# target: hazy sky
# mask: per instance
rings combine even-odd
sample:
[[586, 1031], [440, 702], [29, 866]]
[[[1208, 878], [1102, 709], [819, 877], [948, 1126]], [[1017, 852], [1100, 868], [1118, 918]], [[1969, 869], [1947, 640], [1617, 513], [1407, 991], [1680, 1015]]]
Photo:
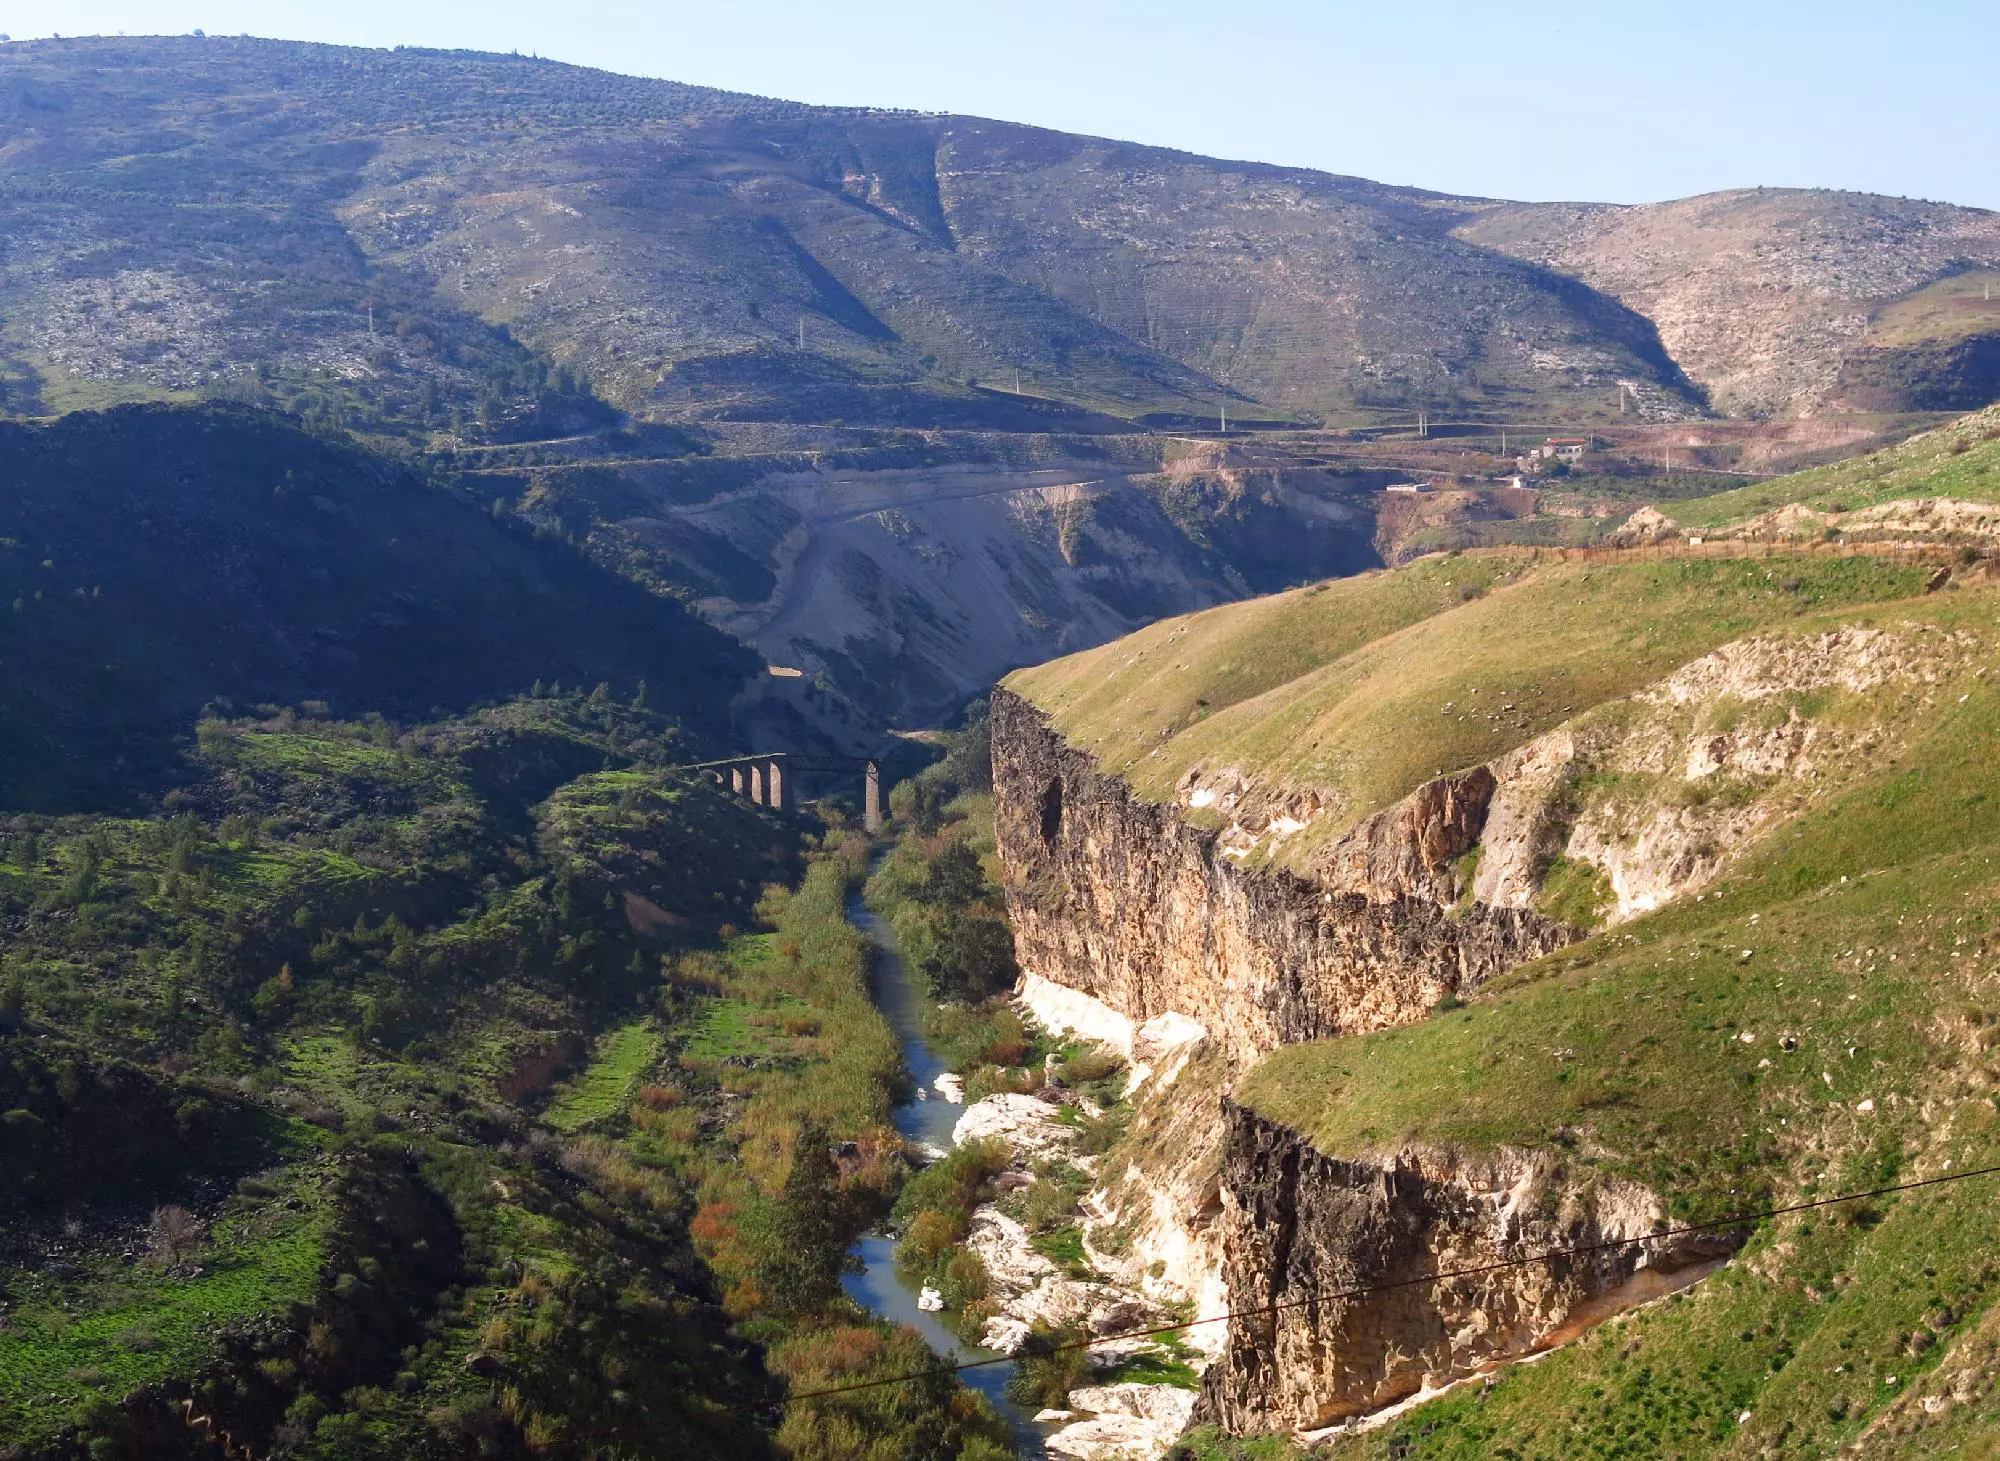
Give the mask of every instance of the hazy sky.
[[1005, 0], [981, 5], [868, 0], [693, 4], [666, 0], [0, 0], [0, 30], [19, 38], [61, 33], [244, 33], [378, 46], [406, 44], [531, 52], [582, 64], [808, 101], [962, 112], [1466, 193], [1533, 199], [1650, 200], [1757, 183], [1842, 187], [2000, 207], [2000, 4], [1992, 0], [1736, 0], [1657, 4], [1330, 3], [1326, 0]]

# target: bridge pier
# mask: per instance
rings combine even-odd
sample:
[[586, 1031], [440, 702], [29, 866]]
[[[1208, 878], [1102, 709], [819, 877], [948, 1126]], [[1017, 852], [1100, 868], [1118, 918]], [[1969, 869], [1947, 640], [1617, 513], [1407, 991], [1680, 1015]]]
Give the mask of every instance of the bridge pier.
[[797, 775], [851, 774], [855, 770], [863, 771], [863, 813], [865, 828], [874, 832], [887, 820], [880, 765], [878, 759], [788, 752], [777, 752], [706, 762], [675, 769], [701, 772], [754, 804], [790, 814], [798, 805]]

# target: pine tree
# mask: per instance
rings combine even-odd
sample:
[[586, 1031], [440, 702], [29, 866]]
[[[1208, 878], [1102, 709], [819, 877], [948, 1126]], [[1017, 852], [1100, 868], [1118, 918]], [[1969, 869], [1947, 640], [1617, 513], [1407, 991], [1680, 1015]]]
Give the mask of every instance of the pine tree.
[[808, 1312], [825, 1307], [839, 1291], [839, 1278], [845, 1256], [845, 1225], [842, 1219], [838, 1168], [831, 1153], [827, 1131], [817, 1120], [803, 1120], [794, 1139], [792, 1166], [781, 1194], [776, 1236], [779, 1242], [766, 1289], [780, 1308], [789, 1312]]

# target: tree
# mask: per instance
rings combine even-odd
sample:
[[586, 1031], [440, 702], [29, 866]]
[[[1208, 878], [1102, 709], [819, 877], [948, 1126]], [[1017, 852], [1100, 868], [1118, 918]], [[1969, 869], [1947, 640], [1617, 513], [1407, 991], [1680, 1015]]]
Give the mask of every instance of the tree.
[[933, 998], [943, 1002], [977, 1002], [1012, 985], [1019, 976], [1011, 929], [1005, 920], [984, 912], [951, 909], [932, 919], [932, 946], [919, 965]]
[[983, 868], [976, 852], [962, 841], [955, 841], [942, 848], [932, 863], [919, 896], [921, 901], [946, 909], [963, 909], [986, 896], [988, 888]]
[[847, 1232], [842, 1217], [838, 1167], [832, 1156], [826, 1128], [810, 1117], [799, 1125], [793, 1144], [793, 1161], [781, 1195], [775, 1234], [778, 1246], [765, 1287], [777, 1305], [790, 1313], [808, 1312], [823, 1308], [839, 1292], [839, 1277], [845, 1258]]
[[1016, 1367], [1005, 1388], [1009, 1397], [1022, 1406], [1064, 1406], [1069, 1392], [1087, 1383], [1091, 1371], [1084, 1343], [1088, 1336], [1082, 1328], [1074, 1324], [1054, 1327], [1038, 1320], [1016, 1353]]
[[167, 1205], [153, 1210], [148, 1232], [150, 1249], [154, 1258], [164, 1266], [173, 1266], [199, 1249], [203, 1231], [201, 1222], [190, 1210], [178, 1205]]

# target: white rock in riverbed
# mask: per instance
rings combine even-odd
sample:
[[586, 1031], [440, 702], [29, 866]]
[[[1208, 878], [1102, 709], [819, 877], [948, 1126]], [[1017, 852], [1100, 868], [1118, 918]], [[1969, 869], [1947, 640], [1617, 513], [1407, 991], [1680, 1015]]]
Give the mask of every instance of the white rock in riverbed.
[[954, 1126], [954, 1142], [961, 1144], [974, 1139], [999, 1138], [1010, 1144], [1017, 1162], [1068, 1151], [1077, 1139], [1075, 1130], [1056, 1119], [1057, 1107], [1036, 1097], [1017, 1093], [1001, 1093], [985, 1097], [969, 1106]]
[[964, 1104], [965, 1096], [963, 1080], [959, 1075], [949, 1072], [942, 1072], [933, 1081], [933, 1087], [942, 1099], [951, 1104]]
[[973, 1213], [964, 1246], [980, 1259], [986, 1270], [989, 1288], [1003, 1297], [1010, 1297], [1033, 1288], [1058, 1272], [1054, 1263], [1034, 1249], [1026, 1228], [992, 1206], [982, 1206]]
[[1083, 1387], [1069, 1393], [1067, 1404], [1073, 1409], [1100, 1415], [1121, 1414], [1174, 1425], [1177, 1431], [1185, 1427], [1192, 1413], [1196, 1397], [1196, 1391], [1173, 1385], [1128, 1382], [1114, 1385]]
[[1189, 1423], [1195, 1399], [1195, 1392], [1174, 1386], [1129, 1384], [1085, 1388], [1070, 1393], [1069, 1404], [1074, 1410], [1095, 1412], [1090, 1419], [1067, 1425], [1048, 1439], [1047, 1446], [1052, 1453], [1073, 1457], [1080, 1461], [1152, 1461], [1164, 1453]]
[[980, 1345], [984, 1348], [1003, 1354], [1012, 1355], [1018, 1352], [1032, 1332], [1028, 1323], [1003, 1314], [994, 1316], [987, 1321], [980, 1339]]
[[927, 1284], [921, 1288], [917, 1301], [918, 1310], [926, 1312], [942, 1312], [946, 1306], [941, 1293], [935, 1288]]

